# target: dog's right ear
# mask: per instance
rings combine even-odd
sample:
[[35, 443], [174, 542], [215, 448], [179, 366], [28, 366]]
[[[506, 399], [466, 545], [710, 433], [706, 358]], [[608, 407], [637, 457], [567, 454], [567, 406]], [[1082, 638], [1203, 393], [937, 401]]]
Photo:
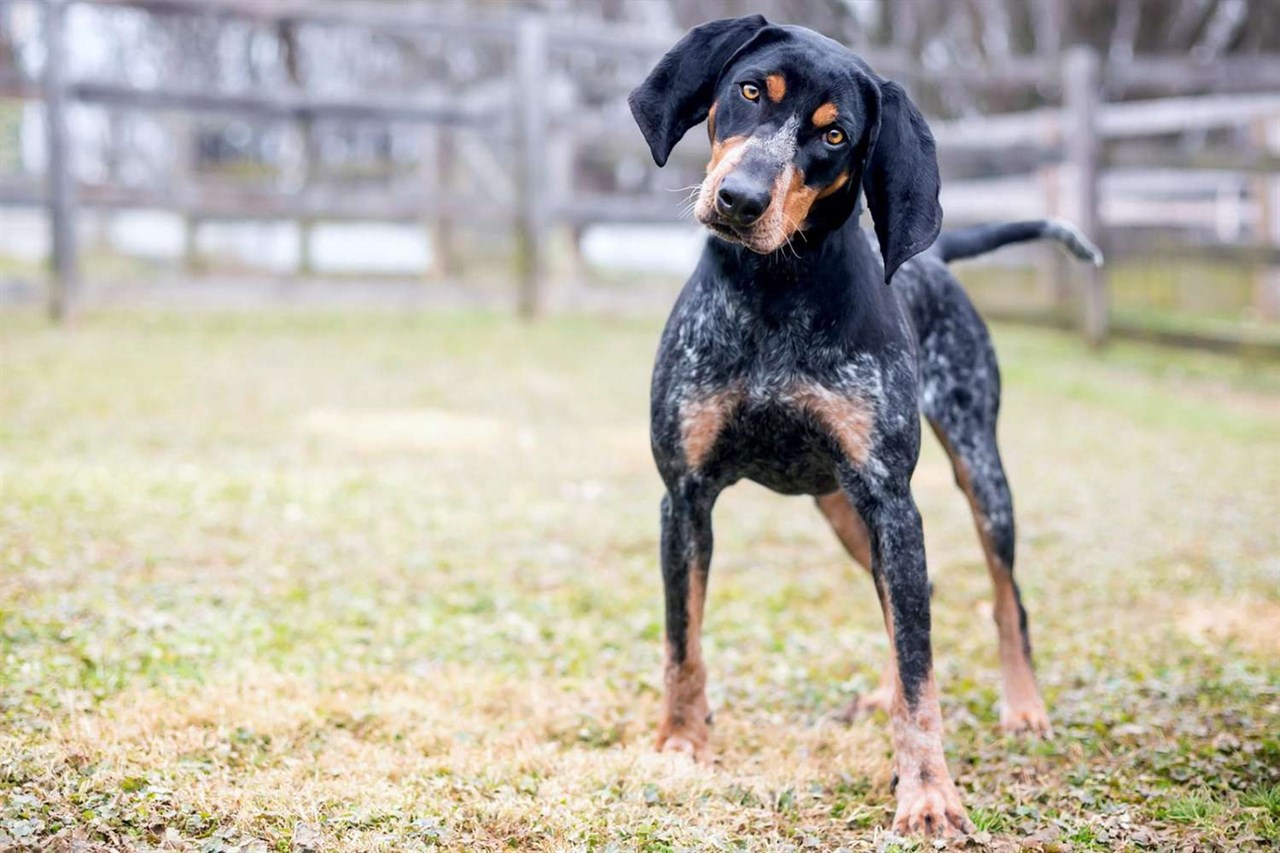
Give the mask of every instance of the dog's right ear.
[[649, 146], [655, 163], [663, 167], [673, 148], [689, 129], [707, 118], [720, 72], [738, 50], [761, 30], [769, 25], [762, 15], [716, 20], [696, 27], [683, 37], [660, 61], [644, 82], [630, 93], [628, 101], [631, 111]]

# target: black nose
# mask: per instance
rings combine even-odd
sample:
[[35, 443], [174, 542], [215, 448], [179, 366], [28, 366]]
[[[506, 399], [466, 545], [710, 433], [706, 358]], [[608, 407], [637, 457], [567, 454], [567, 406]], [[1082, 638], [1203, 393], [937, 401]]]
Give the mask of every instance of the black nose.
[[768, 187], [763, 185], [735, 171], [724, 178], [717, 195], [717, 207], [720, 213], [736, 225], [749, 225], [758, 220], [770, 203], [771, 195]]

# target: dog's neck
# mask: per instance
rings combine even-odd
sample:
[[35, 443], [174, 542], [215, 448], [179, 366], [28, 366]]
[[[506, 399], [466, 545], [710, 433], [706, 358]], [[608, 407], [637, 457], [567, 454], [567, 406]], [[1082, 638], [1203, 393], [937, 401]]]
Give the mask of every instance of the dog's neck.
[[716, 237], [709, 238], [703, 263], [711, 263], [713, 284], [751, 330], [770, 336], [784, 334], [816, 345], [818, 337], [834, 336], [863, 350], [876, 350], [900, 338], [902, 314], [895, 290], [883, 282], [883, 264], [868, 235], [863, 233], [856, 213], [830, 230], [806, 232], [793, 238], [791, 246], [765, 256]]

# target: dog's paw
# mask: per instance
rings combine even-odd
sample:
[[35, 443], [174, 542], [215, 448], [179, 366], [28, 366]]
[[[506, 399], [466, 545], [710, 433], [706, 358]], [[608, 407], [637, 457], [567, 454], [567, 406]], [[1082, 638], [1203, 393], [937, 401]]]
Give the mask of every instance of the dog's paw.
[[941, 782], [917, 785], [909, 790], [899, 787], [898, 794], [898, 804], [893, 824], [894, 832], [901, 835], [916, 834], [930, 836], [950, 836], [963, 835], [973, 831], [973, 825], [969, 819], [953, 783], [948, 777]]
[[695, 733], [689, 732], [660, 733], [656, 743], [657, 750], [662, 753], [686, 755], [695, 762], [701, 764], [713, 764], [714, 758], [707, 735], [699, 736]]
[[835, 719], [844, 723], [850, 723], [875, 711], [889, 712], [892, 704], [893, 696], [893, 688], [878, 687], [866, 693], [857, 695], [842, 709], [834, 715]]
[[1046, 711], [1042, 703], [1036, 701], [1015, 706], [1007, 705], [1002, 707], [1000, 724], [1003, 731], [1009, 734], [1025, 734], [1048, 738], [1052, 737], [1052, 728]]

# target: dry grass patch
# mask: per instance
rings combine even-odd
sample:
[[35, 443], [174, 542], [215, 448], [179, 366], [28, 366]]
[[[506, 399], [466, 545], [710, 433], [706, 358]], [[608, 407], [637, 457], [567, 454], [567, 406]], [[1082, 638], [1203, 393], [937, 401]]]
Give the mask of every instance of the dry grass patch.
[[[530, 326], [493, 316], [93, 316], [69, 333], [14, 314], [0, 316], [0, 842], [2, 850], [673, 850], [926, 849], [885, 834], [892, 809], [886, 720], [835, 726], [829, 716], [875, 682], [887, 649], [875, 595], [807, 500], [786, 500], [744, 483], [720, 499], [705, 637], [719, 764], [706, 769], [651, 752], [660, 686], [661, 588], [656, 564], [658, 487], [644, 431], [656, 323], [562, 319]], [[1001, 439], [1019, 510], [1019, 564], [1041, 679], [1058, 737], [1048, 744], [1005, 738], [997, 730], [998, 675], [988, 582], [969, 514], [941, 451], [928, 441], [915, 481], [935, 583], [934, 636], [950, 763], [980, 831], [968, 844], [993, 849], [1262, 849], [1280, 842], [1280, 670], [1272, 628], [1280, 611], [1280, 370], [1126, 346], [1093, 357], [1061, 335], [1000, 330], [1007, 389]]]
[[[650, 822], [674, 843], [698, 844], [717, 835], [786, 841], [798, 819], [828, 823], [822, 779], [835, 786], [877, 779], [877, 795], [855, 809], [867, 822], [880, 820], [888, 807], [886, 738], [878, 725], [797, 727], [785, 718], [728, 721], [718, 732], [728, 746], [714, 768], [659, 756], [651, 748], [650, 721], [658, 710], [655, 697], [619, 706], [620, 697], [592, 685], [525, 679], [515, 691], [483, 674], [450, 667], [416, 677], [317, 679], [265, 670], [244, 672], [191, 689], [180, 684], [126, 691], [102, 703], [93, 714], [72, 717], [50, 728], [42, 748], [27, 757], [52, 789], [78, 775], [81, 789], [115, 793], [113, 813], [146, 839], [162, 842], [174, 816], [165, 810], [177, 802], [188, 815], [219, 816], [221, 827], [244, 839], [281, 834], [299, 824], [315, 828], [325, 845], [343, 849], [397, 849], [419, 827], [436, 841], [463, 849], [561, 849], [567, 841], [642, 835]], [[70, 801], [48, 815], [72, 827], [79, 823]], [[598, 821], [600, 806], [608, 806], [609, 819]]]
[[1225, 601], [1204, 601], [1190, 602], [1183, 606], [1179, 622], [1186, 634], [1208, 648], [1239, 647], [1272, 660], [1280, 660], [1280, 601], [1237, 599]]

